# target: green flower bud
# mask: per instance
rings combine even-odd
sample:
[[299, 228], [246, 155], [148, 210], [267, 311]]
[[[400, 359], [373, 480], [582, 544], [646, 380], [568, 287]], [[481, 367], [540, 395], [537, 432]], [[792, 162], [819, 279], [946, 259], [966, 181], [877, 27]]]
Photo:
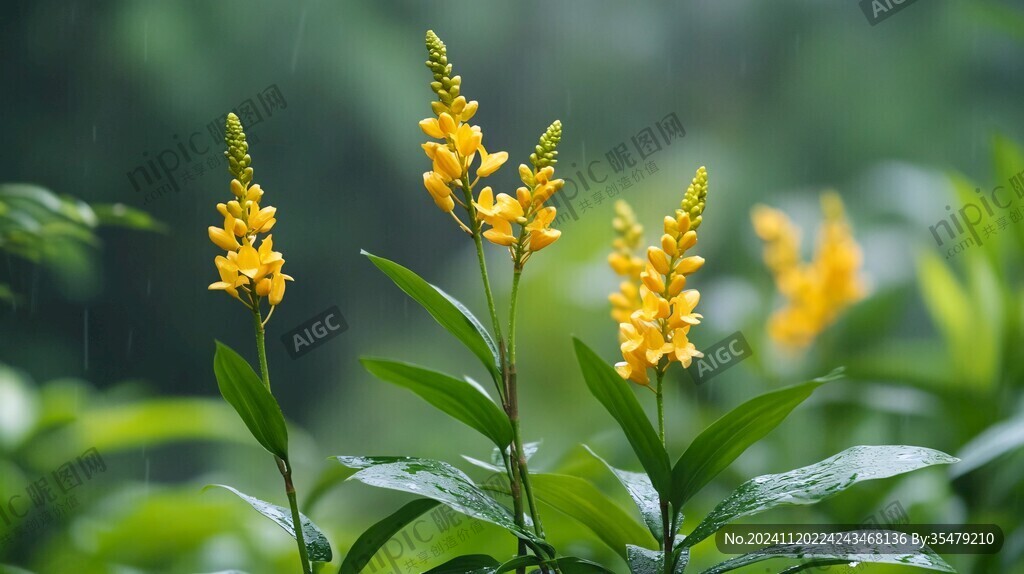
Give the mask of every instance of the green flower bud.
[[560, 120], [555, 120], [540, 137], [534, 153], [530, 155], [530, 160], [535, 170], [539, 170], [557, 163], [557, 147], [560, 141], [562, 133], [562, 126]]

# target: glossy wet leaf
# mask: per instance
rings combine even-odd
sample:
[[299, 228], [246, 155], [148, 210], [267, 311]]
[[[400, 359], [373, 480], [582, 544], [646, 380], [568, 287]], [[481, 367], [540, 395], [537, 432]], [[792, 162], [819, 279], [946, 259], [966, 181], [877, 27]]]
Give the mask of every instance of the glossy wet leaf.
[[453, 559], [439, 566], [425, 572], [425, 574], [489, 574], [494, 572], [501, 564], [495, 559], [486, 555], [465, 555]]
[[935, 465], [956, 463], [958, 459], [932, 449], [909, 446], [856, 446], [815, 464], [784, 473], [759, 476], [743, 484], [709, 513], [686, 540], [687, 546], [692, 546], [712, 535], [727, 523], [739, 518], [763, 512], [779, 506], [814, 504], [837, 494], [860, 482], [887, 478]]
[[827, 377], [763, 394], [737, 407], [719, 419], [697, 436], [677, 462], [672, 472], [672, 489], [670, 499], [674, 508], [681, 509], [687, 501], [744, 452], [747, 448], [761, 439], [782, 422], [792, 410], [810, 396], [815, 389], [838, 375], [834, 372]]
[[217, 341], [214, 362], [214, 369], [220, 391], [225, 400], [234, 408], [257, 441], [270, 452], [284, 460], [288, 460], [288, 435], [284, 417], [277, 401], [245, 359], [229, 347]]
[[351, 547], [340, 569], [339, 574], [359, 574], [363, 569], [388, 541], [409, 524], [425, 513], [438, 506], [441, 502], [431, 499], [417, 499], [407, 504], [394, 513], [375, 524], [363, 533]]
[[577, 557], [563, 557], [555, 560], [555, 563], [562, 574], [614, 574], [614, 572], [595, 562]]
[[1016, 418], [998, 423], [990, 427], [975, 437], [962, 448], [959, 454], [962, 461], [951, 470], [954, 478], [964, 475], [1004, 455], [1024, 447], [1024, 414]]
[[495, 379], [500, 380], [499, 359], [497, 348], [491, 336], [479, 321], [465, 306], [449, 295], [426, 281], [410, 270], [394, 262], [363, 251], [363, 253], [403, 291], [423, 306], [437, 322], [466, 346], [473, 354], [477, 356]]
[[[277, 524], [295, 539], [295, 531], [290, 509], [285, 508], [249, 496], [229, 486], [216, 484], [205, 488], [217, 487], [228, 490], [246, 502], [254, 509]], [[312, 562], [331, 562], [333, 555], [331, 546], [323, 532], [310, 520], [304, 515], [300, 513], [300, 519], [302, 523], [302, 531], [309, 558]]]
[[446, 414], [476, 430], [488, 438], [499, 448], [512, 443], [512, 428], [506, 415], [493, 401], [474, 385], [445, 374], [411, 364], [383, 359], [364, 358], [360, 361], [368, 371], [381, 380], [392, 383], [410, 390]]
[[622, 470], [612, 466], [588, 447], [584, 446], [587, 451], [606, 466], [612, 472], [627, 491], [636, 505], [648, 529], [656, 540], [662, 540], [664, 536], [663, 522], [661, 513], [659, 496], [646, 474]]
[[671, 486], [671, 468], [668, 456], [650, 420], [640, 405], [629, 382], [621, 378], [612, 366], [603, 361], [598, 355], [578, 339], [574, 339], [576, 354], [587, 385], [591, 392], [619, 424], [648, 475], [655, 490], [663, 495], [667, 495]]
[[537, 474], [531, 476], [532, 484], [538, 500], [576, 520], [588, 528], [610, 548], [626, 559], [626, 545], [633, 545], [650, 548], [657, 548], [657, 542], [647, 530], [588, 481], [573, 476], [554, 474]]
[[[856, 562], [912, 566], [929, 570], [955, 573], [956, 571], [934, 552], [927, 548], [917, 554], [898, 553], [898, 547], [879, 545], [872, 546], [862, 545], [852, 546], [834, 545], [835, 552], [814, 554], [821, 551], [821, 546], [780, 545], [769, 547], [725, 561], [703, 572], [703, 574], [718, 574], [734, 570], [769, 559], [782, 558], [819, 560], [826, 564], [832, 564]], [[872, 553], [865, 553], [864, 549], [870, 549]]]
[[340, 456], [335, 458], [343, 465], [360, 470], [350, 478], [371, 486], [405, 492], [436, 500], [465, 515], [497, 525], [524, 539], [543, 544], [534, 534], [517, 526], [510, 511], [487, 494], [460, 470], [443, 461], [406, 457], [354, 457]]

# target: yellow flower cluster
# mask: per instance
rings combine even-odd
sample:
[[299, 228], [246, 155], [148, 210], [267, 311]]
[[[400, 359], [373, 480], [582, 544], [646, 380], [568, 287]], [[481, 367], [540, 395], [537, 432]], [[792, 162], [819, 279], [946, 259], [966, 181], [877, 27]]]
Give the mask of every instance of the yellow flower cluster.
[[[539, 251], [557, 240], [562, 232], [550, 227], [555, 218], [557, 210], [554, 206], [544, 206], [545, 202], [565, 185], [562, 179], [553, 179], [557, 154], [556, 148], [561, 138], [561, 122], [556, 120], [541, 136], [535, 153], [530, 156], [531, 167], [524, 164], [519, 165], [519, 174], [523, 185], [517, 189], [515, 198], [501, 192], [495, 197], [490, 187], [485, 187], [473, 205], [479, 219], [490, 226], [482, 235], [494, 244], [508, 247], [512, 258], [517, 267], [521, 268], [533, 252]], [[512, 224], [520, 226], [518, 232], [513, 231]]]
[[642, 385], [650, 384], [648, 370], [653, 368], [663, 373], [672, 362], [679, 362], [684, 368], [690, 365], [693, 358], [703, 356], [688, 339], [690, 327], [700, 323], [701, 315], [693, 311], [701, 298], [697, 290], [685, 290], [688, 276], [700, 269], [704, 263], [703, 257], [685, 255], [697, 242], [697, 230], [702, 219], [707, 191], [707, 170], [701, 166], [693, 179], [675, 216], [665, 216], [660, 246], [648, 247], [644, 269], [640, 272], [639, 305], [620, 326], [619, 332], [623, 361], [616, 364], [616, 369], [622, 377]]
[[228, 159], [230, 172], [235, 176], [230, 185], [235, 198], [227, 203], [218, 203], [217, 210], [225, 219], [222, 227], [209, 226], [209, 236], [212, 242], [227, 252], [225, 256], [217, 256], [214, 261], [221, 279], [210, 285], [208, 289], [225, 291], [252, 309], [258, 310], [261, 298], [267, 297], [272, 307], [281, 303], [285, 290], [285, 281], [292, 281], [291, 277], [282, 272], [284, 261], [281, 253], [273, 250], [272, 235], [268, 234], [276, 222], [276, 207], [261, 205], [264, 192], [258, 184], [252, 185], [253, 172], [245, 135], [239, 118], [233, 113], [227, 117], [225, 140], [229, 149], [225, 154]]
[[617, 275], [625, 278], [620, 284], [620, 291], [609, 296], [612, 307], [611, 317], [618, 323], [626, 323], [634, 310], [640, 306], [641, 300], [639, 295], [640, 275], [644, 268], [644, 259], [637, 254], [643, 239], [643, 226], [638, 223], [636, 216], [629, 204], [624, 200], [618, 200], [615, 204], [615, 215], [612, 221], [613, 228], [617, 235], [612, 244], [613, 251], [608, 258], [609, 265]]
[[[482, 144], [483, 135], [479, 126], [467, 124], [477, 111], [479, 102], [469, 101], [460, 94], [461, 77], [451, 77], [452, 65], [448, 62], [444, 43], [431, 30], [425, 35], [429, 56], [426, 65], [433, 73], [432, 89], [439, 98], [431, 104], [435, 117], [425, 119], [418, 123], [425, 134], [442, 142], [426, 142], [421, 146], [432, 163], [432, 170], [423, 174], [424, 185], [438, 207], [453, 216], [463, 229], [469, 230], [453, 211], [456, 201], [465, 208], [467, 204], [453, 194], [453, 188], [461, 188], [464, 194], [475, 185], [479, 179], [489, 176], [499, 169], [508, 159], [507, 152], [488, 153]], [[469, 172], [478, 155], [480, 160], [475, 172], [476, 180], [469, 182]]]
[[[496, 172], [508, 159], [508, 153], [504, 151], [489, 153], [482, 144], [483, 136], [481, 128], [468, 123], [478, 110], [477, 101], [468, 101], [461, 93], [461, 76], [452, 76], [452, 64], [448, 61], [446, 46], [433, 31], [427, 31], [426, 38], [428, 57], [426, 64], [433, 74], [431, 88], [439, 98], [430, 104], [435, 117], [422, 120], [419, 124], [424, 133], [437, 141], [426, 142], [422, 146], [432, 165], [432, 170], [423, 174], [424, 186], [438, 207], [451, 215], [463, 230], [472, 235], [481, 230], [481, 222], [490, 227], [481, 234], [492, 243], [507, 247], [516, 265], [521, 268], [532, 252], [541, 250], [559, 238], [560, 231], [549, 228], [556, 215], [556, 207], [543, 205], [565, 182], [554, 177], [558, 143], [561, 137], [561, 123], [557, 120], [546, 130], [530, 159], [532, 167], [519, 165], [519, 175], [524, 185], [517, 189], [516, 197], [501, 193], [495, 195], [491, 187], [484, 187], [474, 199], [473, 190], [480, 181]], [[469, 226], [454, 211], [457, 203], [465, 208], [470, 218]], [[521, 228], [513, 231], [513, 223]]]
[[808, 347], [819, 334], [836, 320], [841, 312], [864, 297], [866, 289], [860, 275], [862, 255], [845, 215], [843, 204], [837, 193], [830, 192], [822, 195], [821, 202], [825, 219], [820, 230], [816, 252], [812, 261], [803, 263], [800, 254], [800, 231], [784, 213], [776, 209], [764, 206], [756, 206], [752, 215], [755, 231], [765, 244], [764, 261], [773, 274], [777, 288], [786, 300], [785, 306], [774, 313], [769, 324], [769, 335], [783, 346], [796, 349]]

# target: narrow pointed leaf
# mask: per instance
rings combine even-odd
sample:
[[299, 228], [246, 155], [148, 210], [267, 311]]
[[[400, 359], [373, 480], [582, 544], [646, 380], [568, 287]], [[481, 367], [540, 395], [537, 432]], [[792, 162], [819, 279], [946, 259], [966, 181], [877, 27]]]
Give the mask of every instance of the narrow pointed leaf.
[[407, 504], [391, 515], [372, 526], [360, 536], [350, 549], [341, 567], [339, 574], [359, 574], [363, 569], [380, 550], [390, 540], [404, 528], [419, 517], [439, 505], [438, 501], [431, 499], [417, 499]]
[[[277, 524], [295, 539], [295, 530], [290, 510], [249, 496], [229, 486], [217, 484], [205, 488], [216, 487], [228, 490], [246, 502], [254, 509]], [[309, 558], [312, 562], [330, 562], [333, 557], [331, 546], [323, 532], [311, 521], [304, 515], [300, 514], [300, 519], [302, 523], [302, 530]]]
[[403, 291], [423, 306], [437, 322], [466, 346], [473, 354], [477, 356], [495, 379], [500, 379], [499, 360], [497, 348], [490, 334], [465, 306], [446, 293], [432, 285], [410, 270], [394, 262], [363, 251], [363, 253]]
[[234, 408], [254, 437], [265, 449], [284, 460], [288, 460], [288, 436], [284, 416], [277, 401], [248, 363], [239, 354], [229, 347], [217, 341], [214, 362], [214, 369], [220, 391], [225, 400]]
[[672, 489], [670, 499], [674, 508], [681, 509], [687, 501], [744, 452], [747, 448], [761, 439], [782, 422], [792, 410], [810, 396], [815, 389], [836, 377], [834, 373], [826, 377], [802, 384], [784, 388], [758, 396], [729, 412], [698, 435], [677, 462], [672, 472]]
[[1008, 453], [1024, 447], [1024, 415], [1017, 418], [1000, 422], [991, 426], [967, 443], [961, 450], [959, 454], [963, 461], [952, 470], [952, 477], [958, 478]]
[[610, 470], [628, 492], [639, 510], [646, 525], [656, 540], [663, 540], [664, 532], [659, 497], [646, 474], [622, 470], [612, 466], [588, 447], [584, 446], [587, 451]]
[[[523, 446], [524, 454], [528, 462], [536, 453], [539, 449], [543, 441], [527, 442]], [[495, 466], [501, 467], [504, 465], [504, 461], [501, 449], [493, 449], [491, 456], [491, 463]], [[506, 454], [510, 452], [510, 447], [506, 447], [504, 450]]]
[[500, 526], [520, 538], [545, 546], [550, 547], [529, 531], [517, 526], [511, 512], [488, 495], [461, 471], [445, 462], [427, 459], [404, 457], [356, 457], [338, 456], [337, 460], [346, 467], [361, 469], [349, 480], [356, 480], [368, 485], [387, 489], [401, 491], [436, 500], [465, 515]]
[[498, 561], [491, 557], [486, 555], [465, 555], [453, 559], [424, 573], [426, 574], [491, 574], [501, 565]]
[[779, 506], [814, 504], [835, 495], [860, 482], [887, 478], [934, 465], [955, 463], [958, 459], [932, 449], [909, 446], [856, 446], [815, 464], [784, 473], [760, 476], [743, 484], [706, 516], [686, 540], [686, 546], [692, 546], [712, 535], [726, 524], [738, 518], [753, 515]]
[[619, 424], [648, 475], [655, 490], [663, 495], [667, 495], [671, 486], [671, 468], [667, 453], [649, 419], [641, 406], [628, 382], [621, 378], [613, 367], [604, 362], [598, 355], [578, 339], [574, 339], [576, 354], [586, 382], [591, 392]]
[[820, 561], [824, 564], [833, 564], [853, 562], [887, 564], [910, 566], [936, 571], [955, 573], [956, 571], [929, 548], [925, 547], [921, 552], [909, 554], [895, 552], [893, 547], [878, 545], [873, 547], [837, 545], [833, 547], [835, 551], [825, 554], [821, 552], [822, 546], [781, 545], [769, 547], [725, 561], [703, 572], [703, 574], [719, 574], [737, 569], [766, 560], [777, 558], [804, 559]]
[[650, 533], [633, 518], [608, 498], [590, 482], [573, 476], [553, 474], [536, 474], [531, 476], [532, 485], [538, 500], [576, 520], [588, 528], [610, 548], [625, 559], [627, 545], [634, 545], [648, 548], [657, 548], [657, 542]]
[[493, 401], [470, 383], [444, 374], [411, 364], [383, 359], [364, 358], [360, 361], [370, 373], [384, 381], [395, 384], [410, 390], [443, 412], [476, 430], [491, 440], [499, 448], [503, 448], [512, 442], [512, 428], [507, 417]]
[[576, 557], [563, 557], [555, 560], [555, 563], [562, 574], [614, 574], [614, 572], [595, 562]]

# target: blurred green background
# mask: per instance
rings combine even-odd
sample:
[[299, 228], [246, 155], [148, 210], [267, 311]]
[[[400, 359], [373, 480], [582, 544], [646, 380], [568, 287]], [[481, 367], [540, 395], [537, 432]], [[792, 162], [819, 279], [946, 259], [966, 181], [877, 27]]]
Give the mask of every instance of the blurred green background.
[[[1021, 232], [1009, 231], [950, 259], [928, 229], [961, 205], [1024, 169], [1022, 119], [1024, 10], [1010, 1], [920, 2], [871, 27], [856, 1], [530, 2], [7, 2], [0, 11], [1, 182], [26, 182], [94, 204], [120, 204], [147, 212], [167, 227], [163, 232], [102, 226], [70, 256], [33, 262], [6, 252], [0, 278], [16, 294], [0, 312], [0, 502], [94, 446], [109, 468], [80, 487], [79, 509], [0, 549], [0, 561], [44, 572], [204, 572], [232, 568], [275, 573], [291, 568], [290, 540], [227, 493], [199, 491], [210, 482], [224, 482], [281, 504], [278, 474], [219, 397], [211, 367], [215, 337], [255, 359], [248, 316], [223, 295], [205, 290], [217, 278], [206, 227], [221, 222], [213, 206], [227, 197], [229, 177], [207, 126], [251, 100], [262, 121], [247, 123], [256, 178], [279, 211], [274, 240], [295, 280], [269, 325], [268, 345], [275, 392], [292, 425], [299, 492], [310, 493], [330, 454], [402, 454], [458, 461], [460, 453], [486, 459], [489, 445], [410, 394], [372, 379], [356, 361], [363, 354], [391, 356], [479, 377], [474, 360], [358, 253], [362, 249], [397, 260], [485, 315], [472, 244], [433, 206], [420, 181], [427, 166], [418, 121], [431, 113], [423, 34], [432, 28], [444, 39], [467, 98], [478, 100], [486, 145], [512, 157], [488, 183], [509, 192], [538, 135], [555, 118], [564, 126], [558, 169], [579, 219], [561, 222], [562, 240], [530, 260], [521, 290], [519, 367], [526, 439], [544, 441], [534, 466], [585, 475], [629, 508], [625, 494], [577, 445], [599, 446], [620, 467], [637, 468], [625, 442], [583, 384], [570, 348], [573, 333], [615, 360], [617, 340], [606, 299], [619, 283], [607, 266], [613, 201], [595, 199], [613, 180], [606, 153], [674, 112], [687, 132], [646, 159], [657, 166], [617, 196], [631, 202], [649, 231], [677, 205], [696, 167], [708, 166], [711, 191], [698, 251], [708, 262], [690, 284], [701, 290], [705, 323], [691, 335], [700, 348], [742, 329], [756, 356], [699, 389], [678, 371], [668, 396], [670, 452], [680, 452], [696, 432], [747, 397], [846, 364], [850, 373], [740, 459], [696, 504], [704, 512], [746, 478], [810, 464], [854, 444], [919, 444], [956, 454], [991, 425], [1020, 416]], [[864, 253], [872, 294], [805, 354], [788, 356], [765, 339], [764, 322], [777, 302], [748, 215], [756, 202], [781, 207], [803, 226], [806, 251], [812, 247], [821, 190], [840, 191]], [[898, 500], [915, 522], [998, 522], [1008, 534], [1000, 557], [950, 557], [962, 572], [1023, 572], [1021, 456], [1021, 425], [1004, 430], [994, 461], [953, 480], [944, 469], [861, 487], [817, 508], [776, 511], [775, 520], [857, 522]], [[311, 513], [342, 554], [361, 531], [402, 504], [402, 496], [356, 484], [334, 487]], [[345, 333], [294, 361], [278, 337], [335, 304], [350, 325]], [[625, 566], [580, 526], [553, 516], [549, 528], [560, 550]], [[489, 529], [452, 552], [512, 552], [511, 540]], [[507, 300], [511, 271], [506, 254], [492, 247], [490, 264], [501, 302]], [[575, 174], [596, 160], [612, 179], [586, 190]], [[173, 177], [148, 184], [138, 170], [162, 160]], [[697, 546], [697, 565], [715, 561], [714, 543]]]

